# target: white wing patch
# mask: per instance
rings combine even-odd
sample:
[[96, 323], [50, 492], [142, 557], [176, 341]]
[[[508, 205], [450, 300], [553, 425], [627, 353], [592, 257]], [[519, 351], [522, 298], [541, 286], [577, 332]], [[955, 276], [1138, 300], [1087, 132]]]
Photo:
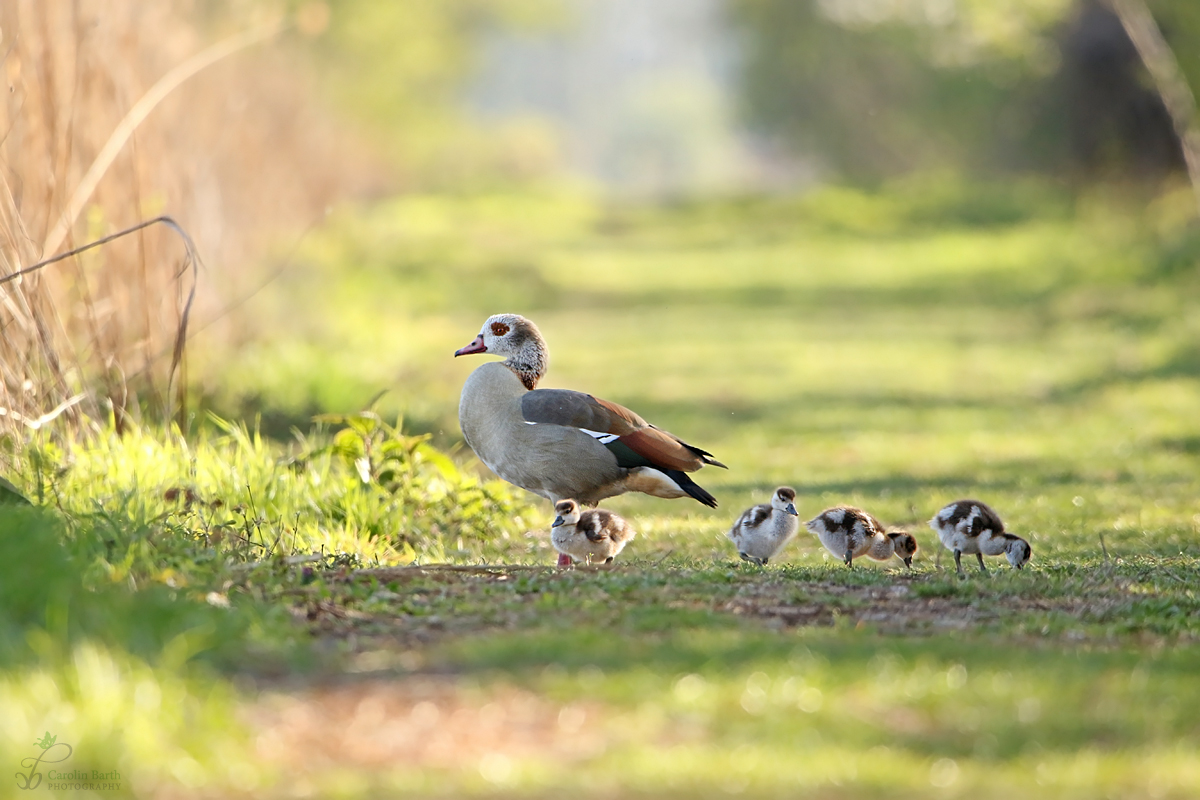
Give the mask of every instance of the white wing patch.
[[608, 444], [620, 438], [618, 434], [604, 433], [582, 428], [577, 429], [596, 439], [602, 444]]
[[[576, 429], [592, 437], [601, 443], [606, 445], [620, 438], [619, 434], [604, 433], [581, 428]], [[523, 420], [527, 425], [534, 425], [541, 424], [535, 421]]]

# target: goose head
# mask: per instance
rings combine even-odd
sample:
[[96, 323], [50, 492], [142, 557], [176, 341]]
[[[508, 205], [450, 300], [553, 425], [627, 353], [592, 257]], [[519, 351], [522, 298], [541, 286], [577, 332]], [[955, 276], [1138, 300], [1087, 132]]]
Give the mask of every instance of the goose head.
[[528, 389], [532, 390], [545, 373], [548, 359], [545, 343], [537, 327], [532, 321], [515, 314], [496, 314], [486, 320], [476, 338], [469, 344], [454, 352], [456, 356], [480, 353], [487, 353], [505, 357], [504, 364], [519, 376]]
[[1010, 565], [1015, 569], [1020, 569], [1031, 560], [1032, 552], [1031, 547], [1027, 541], [1019, 537], [1009, 534], [1005, 535], [1006, 540], [1005, 554]]
[[560, 501], [555, 504], [555, 511], [557, 515], [551, 526], [553, 528], [559, 527], [565, 525], [574, 525], [578, 523], [581, 515], [578, 504], [575, 500], [568, 499]]
[[796, 493], [792, 487], [782, 486], [776, 489], [771, 501], [772, 508], [794, 516], [799, 516], [794, 504]]
[[917, 541], [914, 536], [906, 531], [893, 531], [886, 533], [892, 543], [895, 555], [901, 559], [907, 567], [911, 568], [913, 557], [918, 549]]

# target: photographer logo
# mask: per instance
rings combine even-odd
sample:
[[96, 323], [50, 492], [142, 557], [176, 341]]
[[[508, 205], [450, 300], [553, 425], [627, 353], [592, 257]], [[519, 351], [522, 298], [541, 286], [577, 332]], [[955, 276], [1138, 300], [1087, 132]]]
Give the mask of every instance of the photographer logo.
[[121, 788], [121, 775], [115, 770], [106, 772], [99, 770], [65, 770], [55, 766], [70, 759], [74, 751], [72, 746], [64, 742], [57, 742], [57, 736], [47, 731], [41, 739], [34, 742], [34, 746], [40, 748], [40, 752], [23, 759], [20, 764], [22, 769], [15, 774], [18, 789], [31, 790], [44, 786], [52, 791], [76, 790], [93, 791], [116, 790]]

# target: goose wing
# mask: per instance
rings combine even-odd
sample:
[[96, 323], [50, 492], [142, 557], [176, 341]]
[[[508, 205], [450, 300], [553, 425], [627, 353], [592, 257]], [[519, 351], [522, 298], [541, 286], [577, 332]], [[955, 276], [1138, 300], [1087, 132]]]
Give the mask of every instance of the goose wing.
[[557, 389], [539, 389], [526, 393], [521, 400], [521, 410], [524, 421], [529, 424], [547, 424], [575, 428], [591, 436], [610, 450], [622, 468], [648, 467], [685, 472], [695, 471], [706, 465], [725, 467], [708, 452], [687, 443], [670, 433], [648, 423], [636, 413], [618, 404], [577, 391]]

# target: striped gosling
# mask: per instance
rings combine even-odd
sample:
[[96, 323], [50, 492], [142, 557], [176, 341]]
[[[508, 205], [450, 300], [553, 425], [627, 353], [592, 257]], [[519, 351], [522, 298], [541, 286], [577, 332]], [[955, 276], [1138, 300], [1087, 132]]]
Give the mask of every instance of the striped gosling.
[[1002, 521], [993, 509], [979, 500], [964, 499], [951, 503], [940, 510], [929, 522], [929, 526], [937, 533], [942, 544], [953, 552], [957, 571], [960, 577], [965, 577], [960, 560], [962, 554], [975, 554], [982, 572], [988, 573], [982, 557], [1004, 554], [1014, 569], [1020, 569], [1031, 560], [1032, 551], [1030, 544], [1024, 539], [1006, 532]]
[[636, 534], [623, 518], [604, 509], [593, 509], [582, 512], [576, 500], [568, 499], [554, 504], [557, 516], [552, 525], [551, 540], [553, 546], [560, 553], [558, 566], [570, 566], [574, 560], [590, 563], [594, 560], [610, 564]]
[[790, 487], [783, 486], [776, 489], [769, 504], [755, 505], [743, 512], [726, 535], [735, 544], [742, 559], [764, 566], [780, 552], [798, 531], [798, 513], [793, 505], [797, 493]]
[[880, 561], [886, 561], [894, 555], [902, 560], [907, 567], [911, 568], [912, 560], [919, 547], [914, 536], [904, 531], [887, 531], [879, 520], [864, 510], [850, 506], [838, 506], [824, 511], [806, 524], [807, 529], [817, 536], [829, 552], [843, 560], [850, 567], [854, 558], [864, 556]]

